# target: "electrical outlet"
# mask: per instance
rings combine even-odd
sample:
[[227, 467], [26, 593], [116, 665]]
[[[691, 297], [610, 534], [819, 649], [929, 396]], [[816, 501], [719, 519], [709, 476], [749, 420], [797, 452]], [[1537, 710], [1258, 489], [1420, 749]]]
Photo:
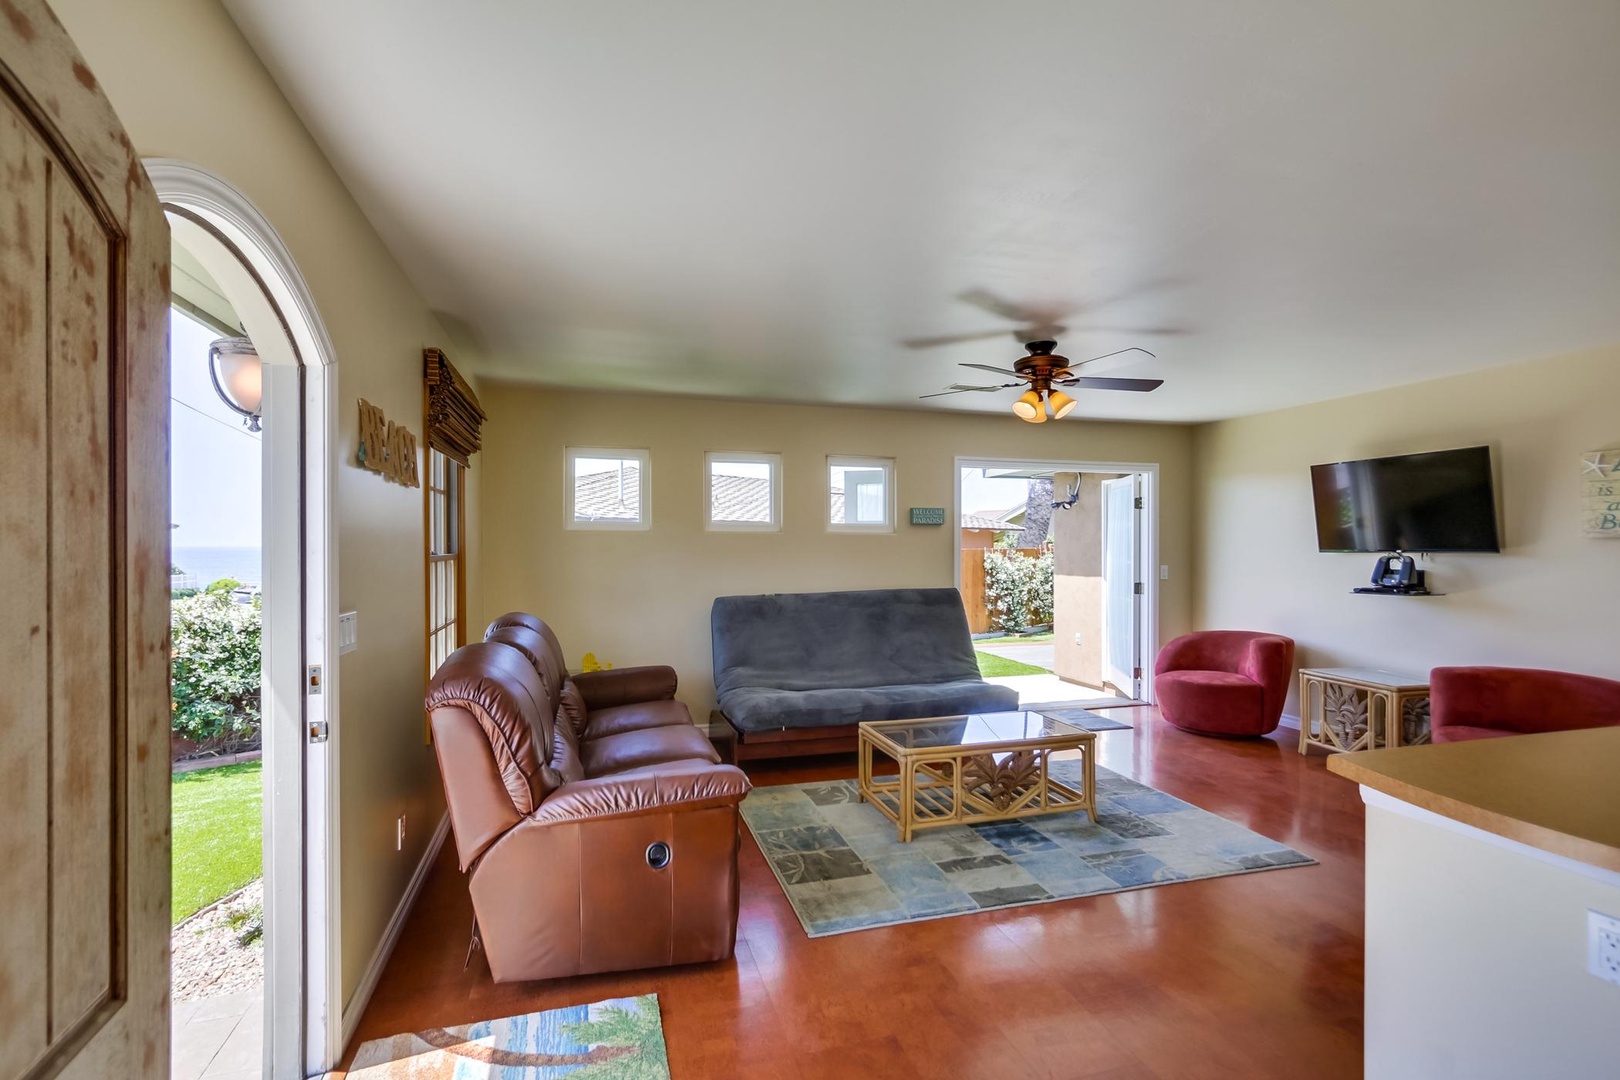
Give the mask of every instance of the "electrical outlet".
[[1588, 969], [1590, 974], [1609, 983], [1620, 985], [1620, 919], [1588, 910]]
[[1074, 643], [1076, 647], [1082, 646], [1082, 634], [1077, 632], [1074, 636]]
[[403, 814], [397, 818], [396, 841], [396, 851], [402, 851], [405, 839], [406, 825], [406, 816]]

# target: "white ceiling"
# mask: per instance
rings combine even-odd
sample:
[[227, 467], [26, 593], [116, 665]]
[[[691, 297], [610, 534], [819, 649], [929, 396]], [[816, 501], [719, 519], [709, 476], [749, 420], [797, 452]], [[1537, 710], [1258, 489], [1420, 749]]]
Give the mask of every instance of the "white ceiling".
[[[1055, 2], [596, 0], [589, 3], [482, 0], [223, 0], [417, 285], [489, 373], [550, 384], [826, 402], [917, 404], [916, 395], [979, 379], [957, 362], [1008, 363], [1022, 353], [1014, 339], [910, 350], [902, 340], [1013, 326], [956, 298], [972, 289], [1050, 310], [1070, 326], [1060, 351], [1075, 359], [1137, 344], [1159, 357], [1110, 372], [1168, 380], [1155, 394], [1088, 393], [1077, 415], [1190, 421], [1245, 414], [1620, 340], [1620, 2], [1486, 0]], [[935, 398], [940, 407], [1006, 410], [1012, 394]]]

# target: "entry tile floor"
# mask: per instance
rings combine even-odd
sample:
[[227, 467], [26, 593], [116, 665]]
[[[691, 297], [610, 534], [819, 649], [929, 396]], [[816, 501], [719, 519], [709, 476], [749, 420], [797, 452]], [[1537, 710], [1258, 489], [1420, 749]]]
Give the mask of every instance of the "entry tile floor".
[[261, 1080], [264, 1008], [262, 990], [204, 998], [174, 1003], [171, 1016], [171, 1080]]

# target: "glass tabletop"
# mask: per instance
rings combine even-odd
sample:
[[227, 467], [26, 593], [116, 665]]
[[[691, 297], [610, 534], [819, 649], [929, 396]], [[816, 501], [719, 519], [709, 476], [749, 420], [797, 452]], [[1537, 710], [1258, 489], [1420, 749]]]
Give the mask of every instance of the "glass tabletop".
[[866, 722], [861, 726], [902, 748], [934, 748], [985, 745], [1056, 738], [1066, 738], [1088, 734], [1084, 729], [1034, 712], [1020, 711], [961, 715], [921, 719]]

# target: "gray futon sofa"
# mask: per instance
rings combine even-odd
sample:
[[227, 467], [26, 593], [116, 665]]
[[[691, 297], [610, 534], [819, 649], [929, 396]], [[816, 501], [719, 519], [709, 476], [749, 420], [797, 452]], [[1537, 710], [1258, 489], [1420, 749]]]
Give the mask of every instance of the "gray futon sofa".
[[[714, 672], [719, 710], [737, 733], [739, 758], [853, 749], [855, 725], [861, 721], [915, 718], [1018, 709], [1017, 691], [985, 682], [981, 678], [960, 594], [953, 588], [730, 596], [716, 599], [711, 614]], [[778, 742], [777, 753], [765, 753], [761, 743]], [[761, 752], [745, 753], [746, 744]]]

